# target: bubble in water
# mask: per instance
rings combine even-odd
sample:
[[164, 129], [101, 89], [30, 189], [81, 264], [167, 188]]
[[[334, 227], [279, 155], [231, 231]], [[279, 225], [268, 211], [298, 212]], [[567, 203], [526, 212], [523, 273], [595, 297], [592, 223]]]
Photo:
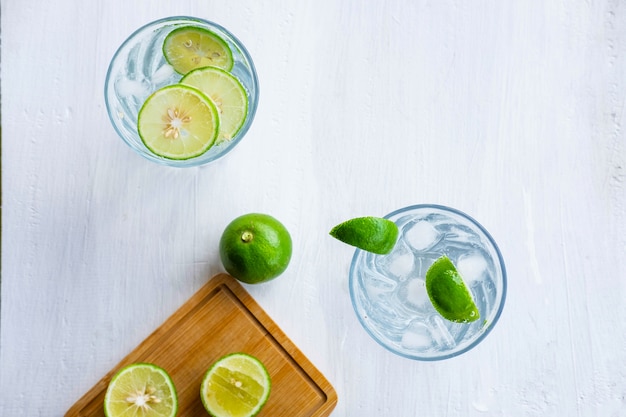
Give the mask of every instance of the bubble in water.
[[407, 225], [408, 229], [404, 233], [404, 238], [409, 245], [416, 250], [423, 251], [433, 246], [440, 239], [440, 232], [432, 225], [426, 221], [420, 221]]

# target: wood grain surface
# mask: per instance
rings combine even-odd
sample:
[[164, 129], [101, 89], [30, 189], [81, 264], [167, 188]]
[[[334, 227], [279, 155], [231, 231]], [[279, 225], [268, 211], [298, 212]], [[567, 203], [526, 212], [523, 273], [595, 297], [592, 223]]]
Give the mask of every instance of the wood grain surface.
[[155, 364], [166, 370], [171, 377], [178, 394], [178, 416], [197, 416], [206, 414], [200, 396], [200, 388], [203, 377], [212, 364], [224, 355], [241, 351], [257, 358], [267, 367], [272, 383], [270, 398], [257, 416], [325, 417], [329, 415], [337, 401], [336, 392], [326, 379], [297, 348], [234, 278], [225, 274], [219, 274], [211, 279], [182, 306], [71, 407], [65, 417], [104, 416], [103, 402], [111, 377], [123, 367], [132, 363], [146, 362]]
[[[139, 0], [1, 0], [2, 236], [0, 314], [0, 415], [13, 417], [60, 416], [223, 268], [219, 258], [219, 237], [228, 223], [241, 214], [260, 211], [278, 218], [293, 235], [293, 257], [285, 274], [265, 284], [243, 287], [335, 388], [338, 399], [332, 417], [626, 416], [626, 128], [626, 3], [622, 0], [337, 1], [333, 0]], [[347, 275], [354, 250], [327, 235], [334, 225], [356, 216], [380, 216], [420, 202], [453, 206], [481, 222], [499, 244], [508, 272], [508, 295], [501, 319], [481, 345], [456, 358], [434, 363], [411, 361], [388, 352], [369, 337], [352, 311]], [[193, 15], [219, 23], [241, 40], [253, 57], [261, 89], [256, 117], [244, 140], [226, 157], [202, 168], [176, 169], [156, 165], [138, 156], [114, 133], [104, 106], [104, 81], [111, 56], [130, 33], [152, 20], [175, 15]]]

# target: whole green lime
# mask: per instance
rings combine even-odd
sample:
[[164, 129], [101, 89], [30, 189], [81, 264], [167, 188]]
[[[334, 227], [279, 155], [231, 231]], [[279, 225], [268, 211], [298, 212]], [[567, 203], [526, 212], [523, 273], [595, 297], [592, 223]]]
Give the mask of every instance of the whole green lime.
[[282, 223], [273, 217], [266, 214], [250, 213], [241, 216], [235, 219], [225, 228], [219, 243], [220, 258], [227, 272], [240, 281], [251, 284], [262, 283], [277, 277], [285, 271], [290, 261], [292, 253], [292, 241], [289, 233]]

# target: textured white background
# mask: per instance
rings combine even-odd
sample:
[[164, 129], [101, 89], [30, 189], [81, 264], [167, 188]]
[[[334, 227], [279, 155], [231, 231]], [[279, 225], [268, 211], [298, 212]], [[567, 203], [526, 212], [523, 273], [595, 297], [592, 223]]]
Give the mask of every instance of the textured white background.
[[[356, 1], [54, 0], [1, 0], [2, 159], [2, 261], [0, 351], [0, 416], [60, 416], [111, 368], [221, 268], [217, 250], [220, 233], [232, 218], [251, 211], [270, 213], [287, 225], [294, 239], [294, 257], [286, 273], [276, 280], [247, 290], [334, 385], [340, 399], [332, 416], [626, 416], [626, 132], [626, 3], [620, 0]], [[382, 215], [406, 205], [429, 202], [450, 205], [475, 217], [493, 234], [503, 253], [509, 274], [509, 295], [500, 323], [479, 347], [459, 357], [434, 364], [409, 361], [387, 352], [367, 336], [351, 309], [346, 278], [353, 250], [326, 235], [333, 225], [359, 215]], [[109, 124], [103, 101], [103, 84], [108, 63], [119, 44], [135, 29], [151, 20], [182, 13], [220, 22], [246, 44], [257, 66], [262, 91], [257, 116], [245, 140], [226, 158], [203, 168], [179, 170], [148, 163], [128, 149]]]

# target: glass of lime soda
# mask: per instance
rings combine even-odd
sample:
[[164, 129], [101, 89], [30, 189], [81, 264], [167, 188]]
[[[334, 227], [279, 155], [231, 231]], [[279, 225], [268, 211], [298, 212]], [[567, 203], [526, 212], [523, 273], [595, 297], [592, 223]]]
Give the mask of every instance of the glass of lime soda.
[[138, 29], [127, 38], [115, 53], [110, 63], [105, 82], [105, 103], [110, 120], [116, 132], [132, 150], [148, 160], [173, 167], [189, 167], [202, 165], [218, 159], [230, 152], [245, 136], [254, 120], [259, 98], [258, 78], [252, 58], [242, 43], [227, 29], [210, 21], [193, 17], [177, 16], [154, 21]]
[[[458, 210], [441, 205], [421, 204], [396, 210], [384, 217], [397, 225], [398, 238], [390, 253], [380, 255], [357, 248], [350, 267], [349, 284], [352, 303], [361, 324], [376, 341], [391, 352], [410, 359], [429, 361], [447, 359], [468, 351], [480, 343], [494, 327], [500, 316], [506, 299], [507, 285], [505, 265], [498, 246], [487, 230], [473, 218]], [[438, 287], [428, 288], [428, 275], [441, 274], [445, 280], [457, 279], [469, 292], [454, 295], [457, 299], [446, 299], [454, 294], [445, 293], [446, 287], [437, 293]], [[442, 314], [441, 304], [456, 308], [454, 303], [463, 302], [465, 297], [472, 306], [469, 316], [460, 321]]]

